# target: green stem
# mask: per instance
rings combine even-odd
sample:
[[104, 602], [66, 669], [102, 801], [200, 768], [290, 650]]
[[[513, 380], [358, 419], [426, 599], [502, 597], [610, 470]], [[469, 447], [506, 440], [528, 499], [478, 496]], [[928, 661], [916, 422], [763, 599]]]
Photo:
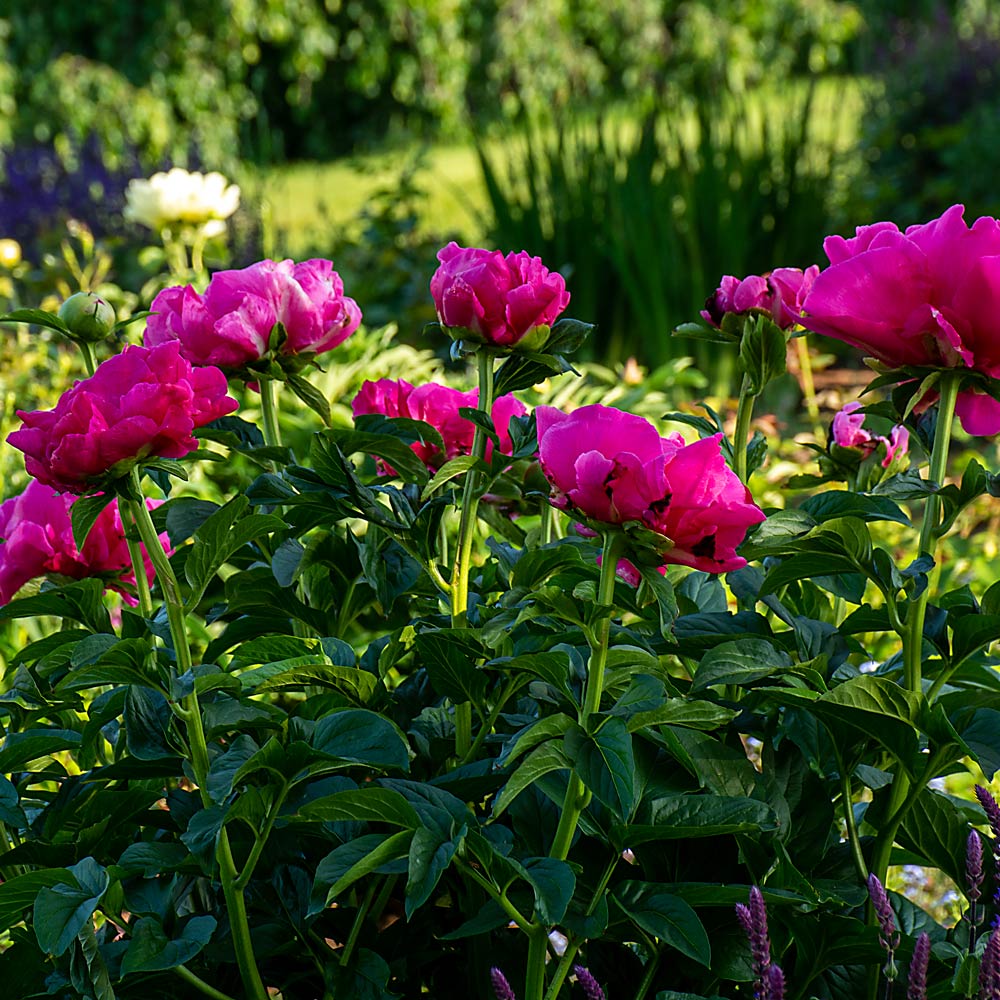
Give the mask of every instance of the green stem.
[[525, 1000], [543, 1000], [545, 992], [545, 970], [548, 947], [548, 937], [545, 927], [538, 925], [534, 925], [529, 933], [529, 943], [525, 990]]
[[552, 541], [553, 531], [553, 509], [547, 498], [541, 501], [540, 508], [539, 546], [544, 546], [548, 544]]
[[[468, 585], [479, 498], [481, 494], [479, 473], [473, 469], [467, 473], [464, 486], [459, 530], [457, 554], [450, 591], [453, 627], [460, 628], [467, 626], [468, 598]], [[477, 354], [479, 386], [478, 409], [487, 416], [491, 414], [493, 399], [493, 356], [482, 348]], [[456, 755], [460, 760], [468, 756], [471, 747], [472, 709], [470, 701], [455, 705], [455, 737]], [[474, 434], [472, 452], [473, 458], [484, 459], [487, 439], [483, 430], [477, 423]]]
[[264, 443], [269, 447], [281, 447], [280, 425], [273, 379], [262, 375], [258, 380], [261, 402]]
[[[930, 480], [942, 486], [947, 472], [947, 462], [959, 385], [959, 371], [943, 372], [940, 382], [940, 398], [929, 472]], [[919, 693], [921, 689], [923, 630], [930, 588], [925, 588], [922, 594], [910, 602], [903, 641], [905, 686], [910, 690]], [[921, 529], [918, 555], [926, 553], [935, 556], [940, 520], [941, 502], [938, 494], [933, 494], [926, 501]]]
[[268, 995], [260, 977], [255, 958], [243, 891], [236, 887], [236, 869], [227, 832], [223, 825], [219, 838], [216, 854], [220, 869], [221, 880], [228, 913], [234, 949], [242, 982], [249, 1000], [268, 1000]]
[[755, 398], [750, 391], [750, 381], [748, 376], [744, 374], [739, 396], [733, 444], [734, 458], [734, 470], [742, 483], [746, 485], [748, 477], [747, 466], [747, 443]]
[[[578, 714], [578, 720], [581, 727], [586, 731], [590, 717], [599, 710], [603, 688], [611, 621], [611, 611], [596, 626], [592, 642], [583, 704]], [[571, 772], [558, 826], [550, 853], [551, 857], [562, 860], [567, 858], [582, 811], [589, 799], [589, 793], [575, 772]], [[600, 606], [609, 609], [613, 606], [616, 569], [621, 549], [622, 535], [609, 531], [604, 537], [604, 546], [597, 600]]]
[[841, 781], [841, 791], [845, 820], [852, 854], [860, 880], [864, 882], [867, 878], [868, 872], [862, 849], [857, 825], [853, 811], [853, 799], [850, 774], [847, 773], [842, 755], [838, 749], [836, 755]]
[[528, 680], [528, 678], [510, 677], [507, 682], [485, 720], [466, 754], [458, 763], [459, 767], [470, 762], [482, 745], [486, 737], [491, 733], [503, 707], [514, 692]]
[[[168, 622], [173, 640], [178, 672], [182, 675], [192, 670], [193, 663], [185, 623], [185, 615], [178, 582], [165, 551], [162, 547], [143, 497], [138, 467], [133, 467], [130, 477], [135, 497], [128, 504], [143, 543], [155, 569], [165, 601]], [[267, 994], [256, 966], [243, 893], [236, 885], [237, 874], [227, 831], [223, 825], [218, 838], [217, 855], [240, 975], [248, 995], [253, 1000], [267, 1000]], [[213, 805], [207, 786], [209, 758], [196, 687], [193, 683], [192, 691], [175, 710], [185, 724], [192, 766], [202, 805], [206, 809]]]
[[153, 617], [153, 606], [150, 586], [142, 553], [142, 548], [138, 534], [138, 527], [130, 508], [126, 506], [120, 512], [125, 530], [126, 543], [129, 552], [135, 578], [140, 611], [143, 617], [148, 620]]
[[637, 990], [635, 995], [634, 1000], [644, 1000], [651, 986], [661, 960], [662, 955], [662, 951], [656, 951], [646, 964], [643, 977]]
[[575, 959], [583, 943], [583, 939], [569, 942], [566, 949], [557, 966], [545, 995], [545, 1000], [557, 1000], [559, 993], [564, 982], [571, 970]]
[[204, 995], [215, 1000], [233, 1000], [235, 999], [219, 990], [214, 988], [192, 972], [184, 965], [173, 966], [171, 971], [185, 981], [195, 989]]
[[510, 901], [506, 895], [476, 869], [460, 858], [455, 858], [454, 863], [465, 875], [478, 885], [495, 901], [514, 924], [526, 934], [530, 934], [537, 925], [528, 920]]
[[340, 957], [341, 966], [347, 965], [355, 947], [366, 916], [372, 904], [378, 884], [378, 879], [373, 879], [370, 883], [368, 889], [355, 917], [350, 933]]
[[[452, 627], [463, 627], [467, 624], [468, 598], [468, 582], [478, 506], [481, 493], [479, 472], [471, 469], [467, 474], [464, 486], [458, 540], [458, 551], [453, 575], [452, 594]], [[491, 413], [493, 402], [493, 356], [482, 348], [477, 354], [479, 389], [478, 409], [488, 417]], [[487, 436], [478, 423], [475, 429], [471, 456], [482, 460], [485, 455]]]
[[78, 346], [84, 361], [88, 376], [93, 376], [96, 370], [96, 365], [93, 350], [90, 344], [84, 341], [77, 341]]
[[806, 336], [794, 337], [807, 412], [813, 424], [814, 433], [819, 442], [823, 442], [823, 432], [820, 422], [820, 413], [816, 394], [810, 353]]
[[253, 846], [241, 873], [236, 881], [235, 886], [238, 890], [242, 891], [250, 881], [288, 792], [288, 785], [283, 785], [270, 808], [263, 829], [257, 835]]

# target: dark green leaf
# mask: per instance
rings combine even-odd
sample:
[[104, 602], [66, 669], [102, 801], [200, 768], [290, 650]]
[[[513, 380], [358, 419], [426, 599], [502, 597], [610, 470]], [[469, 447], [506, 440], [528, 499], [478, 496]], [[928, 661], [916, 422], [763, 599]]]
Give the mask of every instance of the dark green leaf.
[[665, 892], [656, 884], [631, 881], [622, 883], [615, 889], [613, 898], [628, 918], [644, 931], [707, 968], [711, 961], [711, 949], [707, 932], [695, 912], [688, 903], [678, 897]]
[[340, 760], [367, 765], [374, 768], [407, 770], [409, 766], [408, 748], [405, 740], [394, 725], [386, 719], [370, 711], [359, 709], [336, 712], [322, 719], [317, 723], [311, 739], [312, 747], [318, 752]]
[[91, 919], [110, 883], [106, 871], [91, 858], [86, 858], [68, 870], [74, 875], [75, 884], [58, 884], [54, 886], [41, 888], [38, 892], [33, 911], [33, 923], [39, 946], [48, 954], [59, 956], [69, 949], [86, 922]]
[[121, 966], [122, 975], [143, 972], [166, 971], [188, 962], [206, 946], [214, 933], [217, 923], [213, 916], [195, 916], [185, 923], [180, 936], [172, 940], [167, 935], [156, 917], [143, 917], [135, 924], [132, 937]]
[[748, 636], [739, 640], [718, 645], [705, 654], [697, 668], [691, 688], [692, 693], [705, 690], [710, 686], [732, 684], [746, 684], [785, 672], [791, 667], [791, 661], [787, 654], [776, 649], [772, 643], [762, 638]]
[[72, 530], [74, 542], [78, 550], [82, 550], [91, 529], [96, 520], [102, 512], [115, 498], [114, 492], [108, 492], [78, 498], [73, 504], [70, 511]]

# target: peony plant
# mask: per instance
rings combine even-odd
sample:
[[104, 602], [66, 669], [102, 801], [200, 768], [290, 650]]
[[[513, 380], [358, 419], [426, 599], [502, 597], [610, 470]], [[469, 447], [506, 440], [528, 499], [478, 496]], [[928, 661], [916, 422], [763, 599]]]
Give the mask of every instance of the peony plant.
[[[1000, 810], [986, 787], [1000, 765], [994, 643], [1000, 636], [1000, 585], [957, 569], [947, 541], [1000, 487], [976, 459], [957, 471], [951, 429], [959, 399], [995, 392], [979, 309], [944, 260], [953, 239], [968, 276], [988, 274], [993, 219], [966, 227], [956, 209], [914, 235], [883, 224], [853, 241], [828, 240], [831, 267], [724, 280], [698, 330], [739, 355], [735, 413], [679, 411], [654, 422], [609, 406], [539, 403], [537, 383], [570, 379], [568, 358], [588, 327], [567, 317], [564, 279], [527, 253], [447, 246], [429, 289], [464, 385], [370, 378], [347, 407], [332, 410], [309, 376], [316, 356], [333, 365], [361, 316], [328, 262], [265, 262], [164, 291], [151, 305], [143, 345], [127, 345], [10, 435], [35, 482], [0, 508], [0, 622], [18, 641], [5, 661], [0, 718], [0, 980], [16, 995], [314, 1000], [318, 997], [559, 998], [877, 997], [890, 971], [914, 999], [997, 995], [1000, 935], [993, 933]], [[843, 407], [784, 490], [762, 434], [751, 435], [754, 408], [806, 329], [837, 334], [842, 321], [878, 350], [872, 393]], [[944, 871], [969, 904], [955, 923], [893, 891], [900, 862]], [[328, 417], [306, 451], [281, 449], [283, 418], [269, 392], [280, 379]], [[238, 382], [260, 384], [262, 428], [235, 412]], [[983, 789], [973, 801], [941, 791], [939, 779], [968, 770]], [[883, 250], [862, 282], [855, 260]], [[137, 602], [119, 608], [109, 584]]]

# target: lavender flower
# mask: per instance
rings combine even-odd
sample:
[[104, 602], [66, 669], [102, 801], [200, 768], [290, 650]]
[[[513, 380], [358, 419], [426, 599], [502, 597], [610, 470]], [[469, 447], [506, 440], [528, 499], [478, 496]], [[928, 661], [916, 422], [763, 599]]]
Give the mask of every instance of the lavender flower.
[[967, 896], [974, 911], [976, 903], [980, 897], [983, 878], [983, 869], [982, 865], [983, 855], [982, 842], [977, 830], [971, 830], [967, 840], [966, 863], [966, 880], [968, 888]]
[[978, 1000], [1000, 1000], [1000, 930], [994, 930], [989, 938], [981, 959], [979, 983], [980, 991]]
[[490, 969], [490, 977], [493, 990], [497, 1000], [516, 1000], [515, 993], [501, 970], [497, 966]]
[[593, 975], [584, 967], [580, 965], [574, 965], [573, 971], [579, 984], [582, 986], [586, 1000], [606, 1000], [604, 992]]
[[884, 972], [890, 981], [895, 978], [896, 970], [894, 959], [894, 953], [900, 942], [900, 935], [895, 922], [895, 918], [885, 890], [877, 876], [872, 873], [868, 876], [867, 884], [869, 894], [879, 926], [879, 939], [880, 943], [887, 953], [887, 961]]
[[909, 969], [907, 995], [907, 1000], [926, 1000], [927, 975], [930, 953], [930, 940], [927, 933], [921, 933], [917, 939]]

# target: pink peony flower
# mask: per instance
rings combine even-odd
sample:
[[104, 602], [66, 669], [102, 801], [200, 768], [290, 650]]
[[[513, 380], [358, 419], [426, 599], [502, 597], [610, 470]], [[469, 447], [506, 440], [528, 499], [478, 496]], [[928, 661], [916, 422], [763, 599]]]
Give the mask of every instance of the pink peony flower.
[[[23, 493], [0, 504], [0, 605], [8, 603], [27, 582], [40, 576], [55, 574], [76, 579], [99, 576], [109, 579], [111, 588], [124, 593], [121, 584], [136, 584], [116, 499], [104, 509], [93, 524], [82, 549], [78, 550], [73, 538], [70, 513], [75, 497], [60, 494], [34, 479]], [[147, 576], [151, 581], [154, 574], [151, 562], [143, 549]], [[146, 500], [149, 509], [159, 506], [160, 501]], [[164, 533], [160, 537], [166, 547], [170, 544]], [[134, 602], [126, 593], [126, 601]]]
[[729, 572], [747, 564], [735, 551], [749, 527], [764, 520], [764, 514], [754, 505], [747, 489], [725, 463], [719, 444], [721, 434], [687, 445], [679, 434], [663, 438], [647, 420], [606, 406], [590, 405], [568, 414], [551, 407], [536, 407], [541, 468], [554, 490], [553, 504], [580, 512], [593, 520], [611, 524], [637, 523], [668, 538], [674, 545], [664, 556], [664, 562], [686, 565], [712, 573]]
[[862, 403], [853, 401], [848, 403], [834, 416], [831, 429], [833, 442], [840, 447], [847, 448], [857, 447], [871, 450], [875, 447], [872, 435], [863, 427], [865, 414], [861, 413]]
[[712, 325], [719, 326], [725, 313], [741, 314], [753, 309], [766, 311], [780, 328], [788, 329], [800, 323], [803, 302], [819, 272], [819, 268], [814, 265], [804, 271], [793, 268], [778, 268], [762, 276], [752, 275], [740, 280], [733, 276], [724, 276], [718, 289], [706, 302], [706, 307], [700, 315]]
[[550, 326], [568, 305], [570, 298], [561, 275], [546, 268], [539, 257], [531, 257], [527, 252], [511, 253], [504, 257], [500, 251], [460, 247], [454, 241], [437, 253], [440, 265], [431, 280], [430, 289], [440, 322], [447, 327], [455, 327], [467, 330], [487, 343], [502, 346], [514, 345], [536, 328]]
[[883, 468], [888, 468], [896, 457], [903, 457], [908, 452], [909, 432], [903, 425], [897, 425], [891, 429], [889, 438], [873, 435], [863, 427], [865, 414], [861, 413], [862, 403], [853, 401], [846, 404], [833, 418], [831, 429], [832, 442], [839, 447], [860, 449], [865, 455], [870, 454], [881, 444], [885, 446], [886, 455], [881, 464]]
[[[855, 238], [828, 237], [823, 244], [831, 265], [818, 276], [804, 303], [806, 328], [856, 346], [889, 366], [963, 367], [1000, 378], [1000, 221], [989, 216], [978, 219], [971, 228], [964, 222], [964, 207], [957, 204], [929, 223], [909, 227], [904, 234], [890, 221], [857, 229]], [[987, 394], [970, 390], [961, 392], [956, 411], [967, 433], [984, 435], [1000, 432], [1000, 403]]]
[[193, 430], [235, 410], [238, 402], [226, 395], [226, 377], [216, 368], [194, 368], [180, 354], [180, 345], [174, 341], [151, 348], [132, 346], [101, 364], [93, 376], [77, 383], [62, 395], [53, 410], [17, 411], [24, 425], [8, 437], [8, 442], [25, 453], [28, 474], [60, 491], [82, 494], [103, 481], [127, 474], [133, 463], [148, 457], [180, 458], [198, 447]]
[[[404, 380], [383, 379], [376, 382], [366, 381], [351, 405], [355, 416], [377, 413], [390, 417], [403, 417], [422, 421], [434, 427], [442, 437], [445, 448], [444, 454], [434, 444], [415, 442], [410, 446], [432, 473], [447, 461], [458, 456], [471, 453], [475, 429], [474, 423], [459, 414], [459, 408], [475, 408], [478, 401], [478, 388], [465, 393], [438, 383], [429, 383], [416, 387]], [[511, 393], [494, 401], [491, 413], [503, 453], [508, 455], [513, 449], [509, 428], [511, 417], [524, 415], [527, 409]], [[487, 441], [486, 460], [491, 458], [493, 447], [492, 441]], [[394, 470], [382, 463], [384, 474], [394, 474]]]
[[190, 286], [176, 286], [161, 291], [150, 306], [155, 314], [148, 317], [144, 343], [149, 347], [172, 341], [180, 342], [184, 356], [194, 365], [213, 365], [232, 370], [262, 359], [269, 351], [272, 328], [280, 321], [288, 337], [276, 350], [284, 356], [321, 354], [336, 347], [349, 337], [361, 323], [361, 313], [354, 300], [343, 295], [343, 283], [329, 260], [316, 259], [303, 262], [265, 260], [244, 269], [216, 272], [202, 297]]

